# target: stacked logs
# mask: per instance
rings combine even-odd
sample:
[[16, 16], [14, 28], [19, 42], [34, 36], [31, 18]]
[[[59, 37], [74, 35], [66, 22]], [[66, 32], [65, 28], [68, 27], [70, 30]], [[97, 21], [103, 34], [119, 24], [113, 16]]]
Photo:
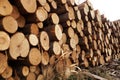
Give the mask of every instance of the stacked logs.
[[96, 66], [102, 63], [102, 65], [106, 62], [108, 62], [112, 59], [116, 59], [120, 58], [120, 20], [112, 22], [108, 20], [105, 16], [100, 14], [99, 10], [94, 10], [93, 6], [88, 0], [78, 5], [77, 0], [0, 0], [0, 79], [5, 80], [3, 79], [10, 80], [49, 80], [55, 77], [56, 73], [66, 77], [69, 76], [71, 71], [75, 70], [75, 66], [83, 67]]

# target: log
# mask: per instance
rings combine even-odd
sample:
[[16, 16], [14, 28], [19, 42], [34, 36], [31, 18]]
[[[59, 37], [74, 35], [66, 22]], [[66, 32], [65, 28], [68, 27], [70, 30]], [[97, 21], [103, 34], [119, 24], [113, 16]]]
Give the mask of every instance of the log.
[[33, 73], [36, 71], [37, 67], [38, 66], [32, 66], [34, 65], [30, 66], [29, 70], [30, 68], [30, 72], [34, 72]]
[[42, 58], [41, 63], [44, 65], [48, 65], [49, 61], [49, 56], [48, 52], [42, 52]]
[[79, 34], [84, 28], [84, 25], [82, 20], [79, 20], [77, 23], [77, 30]]
[[6, 79], [12, 76], [13, 69], [12, 69], [9, 65], [1, 75], [4, 79]]
[[68, 30], [67, 33], [70, 38], [73, 38], [75, 33], [73, 28], [71, 27], [70, 27], [66, 30]]
[[13, 8], [11, 4], [8, 0], [0, 0], [0, 6], [1, 4], [0, 9], [0, 16], [6, 16], [11, 14], [13, 10]]
[[78, 6], [79, 11], [80, 9], [81, 15], [86, 16], [84, 15], [88, 15], [88, 13], [89, 9], [87, 4], [85, 3], [83, 3], [79, 5]]
[[37, 0], [41, 6], [43, 6], [48, 2], [46, 0]]
[[0, 75], [5, 71], [8, 66], [7, 60], [8, 60], [7, 56], [2, 53], [0, 53]]
[[[41, 62], [41, 54], [38, 48], [31, 48], [28, 56], [28, 60], [31, 65], [39, 65]], [[36, 57], [36, 55], [37, 55], [37, 56]]]
[[50, 42], [49, 37], [47, 33], [48, 32], [42, 31], [40, 34], [39, 39], [40, 37], [40, 43], [43, 49], [47, 51], [49, 50], [49, 40]]
[[37, 25], [41, 30], [43, 27], [43, 22], [38, 22]]
[[3, 51], [8, 49], [10, 45], [10, 39], [9, 35], [5, 32], [4, 31], [0, 31], [0, 51]]
[[47, 23], [48, 25], [53, 23], [54, 24], [58, 24], [59, 22], [59, 18], [57, 14], [55, 13], [50, 13], [46, 21], [45, 20], [46, 25]]
[[[37, 3], [36, 0], [14, 0], [14, 4], [18, 7], [19, 10], [22, 14], [33, 13], [35, 12], [37, 7]], [[30, 7], [30, 5], [31, 5], [31, 6]]]
[[33, 46], [37, 46], [39, 41], [37, 36], [34, 34], [30, 34], [29, 37], [29, 39], [28, 39], [31, 45]]
[[62, 37], [62, 31], [59, 24], [55, 25], [53, 25], [47, 26], [44, 30], [48, 33], [50, 40], [54, 41], [55, 40], [60, 40]]
[[44, 80], [44, 76], [41, 74], [39, 74], [37, 78], [37, 80]]
[[36, 76], [35, 73], [30, 72], [26, 78], [26, 80], [36, 80]]
[[24, 30], [22, 30], [24, 34], [33, 34], [38, 35], [39, 33], [39, 29], [37, 25], [38, 24], [32, 23], [30, 24], [26, 24], [23, 29]]
[[15, 19], [16, 19], [20, 16], [20, 12], [19, 12], [17, 7], [13, 5], [13, 9], [11, 14], [9, 15], [11, 16]]
[[11, 16], [6, 16], [2, 19], [2, 23], [4, 30], [12, 34], [13, 33], [15, 33], [17, 31], [18, 27], [17, 21]]
[[20, 32], [18, 32], [14, 34], [11, 38], [11, 40], [9, 50], [9, 54], [11, 58], [17, 60], [18, 57], [20, 56], [24, 58], [28, 56], [28, 54], [30, 46], [28, 40], [26, 39], [24, 34]]
[[51, 3], [52, 8], [56, 10], [57, 9], [57, 5], [56, 1], [53, 0]]
[[21, 15], [16, 19], [18, 26], [18, 27], [23, 28], [25, 26], [26, 22], [25, 18]]
[[43, 6], [46, 11], [49, 12], [51, 11], [50, 5], [47, 3], [46, 2], [44, 6]]
[[26, 17], [27, 22], [32, 23], [30, 22], [35, 23], [42, 21], [41, 22], [46, 20], [48, 17], [48, 12], [43, 8], [45, 7], [38, 7], [35, 13], [31, 14], [30, 14], [27, 16]]
[[55, 41], [51, 43], [50, 46], [51, 46], [49, 52], [50, 50], [50, 54], [54, 54], [53, 53], [56, 55], [60, 55], [61, 51], [61, 48], [59, 42]]

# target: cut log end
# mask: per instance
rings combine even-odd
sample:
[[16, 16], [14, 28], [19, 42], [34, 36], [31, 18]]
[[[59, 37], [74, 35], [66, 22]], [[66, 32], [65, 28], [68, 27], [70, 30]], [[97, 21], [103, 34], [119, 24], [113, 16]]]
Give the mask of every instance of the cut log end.
[[23, 57], [27, 57], [28, 56], [29, 48], [30, 48], [28, 40], [26, 39], [23, 33], [19, 32], [15, 34], [11, 37], [10, 49], [9, 47], [9, 53], [12, 59], [18, 59], [16, 58], [20, 56]]
[[6, 32], [0, 31], [0, 51], [7, 50], [9, 48], [10, 42], [10, 38], [8, 34]]
[[3, 27], [7, 32], [11, 33], [15, 33], [17, 31], [18, 27], [17, 21], [11, 16], [7, 16], [3, 18], [2, 23]]
[[[30, 64], [35, 65], [36, 65], [40, 64], [41, 60], [41, 54], [39, 50], [40, 49], [34, 48], [32, 48], [29, 53], [29, 60]], [[36, 55], [37, 55], [37, 56], [36, 57]]]
[[49, 51], [49, 37], [47, 33], [48, 32], [42, 31], [40, 34], [40, 42], [43, 49], [47, 51], [48, 49]]
[[2, 74], [8, 66], [7, 60], [7, 56], [6, 56], [1, 53], [0, 54], [0, 74]]
[[5, 70], [1, 75], [2, 77], [6, 79], [12, 76], [13, 69], [11, 69], [13, 68], [8, 66]]
[[29, 41], [32, 46], [37, 46], [38, 44], [38, 39], [36, 35], [32, 34], [30, 34], [29, 37]]
[[11, 14], [13, 10], [13, 8], [9, 1], [7, 0], [1, 0], [0, 3], [0, 16], [6, 16]]
[[26, 11], [26, 12], [30, 13], [34, 13], [35, 12], [37, 7], [37, 3], [36, 2], [38, 1], [34, 0], [20, 0], [22, 5]]

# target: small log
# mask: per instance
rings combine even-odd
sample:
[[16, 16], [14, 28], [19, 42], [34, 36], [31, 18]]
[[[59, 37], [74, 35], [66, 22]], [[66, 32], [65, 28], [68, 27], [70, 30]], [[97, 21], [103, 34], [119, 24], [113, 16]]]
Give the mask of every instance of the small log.
[[77, 44], [76, 45], [76, 40], [73, 38], [71, 38], [70, 41], [70, 47], [73, 49], [75, 49]]
[[43, 22], [38, 22], [37, 25], [39, 28], [40, 29], [44, 28], [43, 27]]
[[18, 27], [23, 28], [24, 27], [26, 22], [25, 18], [21, 15], [16, 19], [18, 26]]
[[5, 70], [1, 75], [4, 79], [6, 79], [12, 76], [13, 69], [11, 68], [13, 67], [8, 66]]
[[56, 1], [53, 0], [51, 3], [52, 8], [56, 10], [57, 9], [57, 5]]
[[26, 34], [33, 34], [38, 35], [39, 33], [39, 29], [37, 25], [38, 24], [32, 23], [30, 24], [26, 24], [23, 29], [22, 31]]
[[82, 20], [79, 20], [77, 23], [77, 30], [79, 34], [84, 28], [84, 25]]
[[37, 78], [37, 80], [44, 80], [44, 76], [41, 74], [39, 74]]
[[54, 54], [50, 57], [50, 62], [49, 60], [50, 65], [54, 65], [55, 63], [56, 58]]
[[34, 74], [35, 70], [36, 72], [37, 66], [33, 66], [33, 65], [29, 67], [31, 73], [32, 71]]
[[73, 38], [75, 33], [73, 28], [71, 27], [70, 26], [67, 30], [67, 35], [71, 38]]
[[48, 25], [53, 23], [54, 24], [58, 24], [59, 22], [59, 18], [57, 14], [55, 13], [50, 13], [46, 21], [45, 20], [45, 24], [49, 24]]
[[47, 51], [49, 50], [49, 40], [50, 42], [49, 37], [47, 33], [48, 32], [42, 31], [40, 34], [40, 38], [39, 36], [40, 40], [40, 43], [43, 49]]
[[49, 50], [51, 54], [54, 53], [56, 55], [60, 55], [61, 51], [61, 49], [60, 44], [56, 41], [53, 42], [49, 45], [51, 45], [50, 50]]
[[62, 31], [59, 24], [55, 25], [51, 25], [47, 27], [44, 29], [48, 34], [50, 38], [50, 40], [54, 41], [55, 40], [60, 40], [62, 37]]
[[9, 35], [5, 32], [4, 31], [0, 31], [0, 51], [3, 51], [8, 49], [10, 44], [10, 39]]
[[94, 10], [90, 10], [88, 13], [88, 16], [89, 20], [94, 20], [95, 16], [95, 14]]
[[49, 53], [47, 52], [43, 52], [42, 55], [42, 61], [41, 61], [43, 65], [48, 65], [49, 61]]
[[85, 16], [89, 14], [88, 13], [89, 9], [87, 4], [85, 3], [83, 3], [79, 5], [78, 6], [79, 11], [80, 9], [81, 15]]
[[11, 40], [9, 50], [9, 54], [11, 58], [16, 60], [18, 56], [19, 57], [20, 56], [24, 58], [28, 56], [29, 48], [30, 48], [28, 40], [26, 39], [23, 33], [19, 32], [15, 33], [11, 38]]
[[43, 6], [48, 2], [46, 0], [37, 0], [41, 6]]
[[0, 74], [1, 74], [5, 71], [8, 66], [7, 60], [8, 60], [7, 56], [6, 56], [2, 53], [0, 53]]
[[13, 10], [13, 8], [11, 4], [8, 0], [0, 0], [0, 6], [1, 4], [0, 9], [0, 16], [6, 16], [11, 14]]
[[45, 7], [38, 7], [35, 13], [31, 14], [30, 13], [27, 17], [26, 15], [26, 21], [30, 23], [33, 22], [31, 23], [36, 23], [41, 21], [41, 22], [46, 20], [48, 17], [48, 12], [43, 8]]
[[99, 59], [100, 64], [103, 65], [105, 64], [104, 56], [102, 54]]
[[[31, 48], [28, 56], [29, 63], [32, 65], [39, 65], [41, 62], [41, 54], [39, 50], [40, 49], [35, 48]], [[36, 57], [36, 55], [37, 55], [37, 56]]]
[[[14, 3], [18, 8], [22, 14], [33, 13], [36, 11], [37, 5], [37, 1], [35, 0], [14, 0]], [[30, 7], [30, 5], [31, 5], [31, 6]]]
[[15, 19], [17, 19], [20, 15], [20, 14], [17, 7], [13, 5], [13, 10], [11, 14], [9, 15], [11, 16]]
[[17, 31], [18, 27], [17, 21], [11, 16], [7, 16], [2, 19], [2, 23], [4, 30], [10, 33], [15, 33]]
[[76, 27], [76, 22], [77, 21], [73, 20], [71, 22], [71, 27], [75, 29]]
[[44, 6], [43, 6], [46, 11], [49, 12], [51, 11], [50, 5], [47, 3], [46, 2]]
[[57, 9], [53, 10], [55, 9], [51, 9], [51, 13], [52, 12], [59, 14], [59, 15], [64, 14], [68, 11], [68, 4], [66, 3], [63, 5], [56, 5], [58, 6]]
[[26, 78], [26, 80], [36, 80], [36, 76], [35, 73], [30, 72]]
[[30, 34], [29, 37], [29, 41], [32, 46], [37, 46], [38, 44], [38, 37], [34, 34]]
[[61, 45], [66, 43], [67, 41], [67, 37], [65, 33], [63, 33], [62, 36], [61, 40], [59, 40], [59, 44]]

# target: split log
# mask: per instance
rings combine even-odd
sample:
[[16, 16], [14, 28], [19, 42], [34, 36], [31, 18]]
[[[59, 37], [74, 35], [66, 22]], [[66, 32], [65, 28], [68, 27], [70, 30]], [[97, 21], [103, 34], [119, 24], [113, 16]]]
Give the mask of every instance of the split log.
[[11, 38], [11, 40], [9, 50], [9, 54], [11, 58], [17, 60], [17, 56], [18, 57], [20, 56], [24, 58], [28, 56], [29, 48], [30, 48], [28, 40], [26, 39], [24, 34], [20, 32], [18, 32], [14, 34]]

